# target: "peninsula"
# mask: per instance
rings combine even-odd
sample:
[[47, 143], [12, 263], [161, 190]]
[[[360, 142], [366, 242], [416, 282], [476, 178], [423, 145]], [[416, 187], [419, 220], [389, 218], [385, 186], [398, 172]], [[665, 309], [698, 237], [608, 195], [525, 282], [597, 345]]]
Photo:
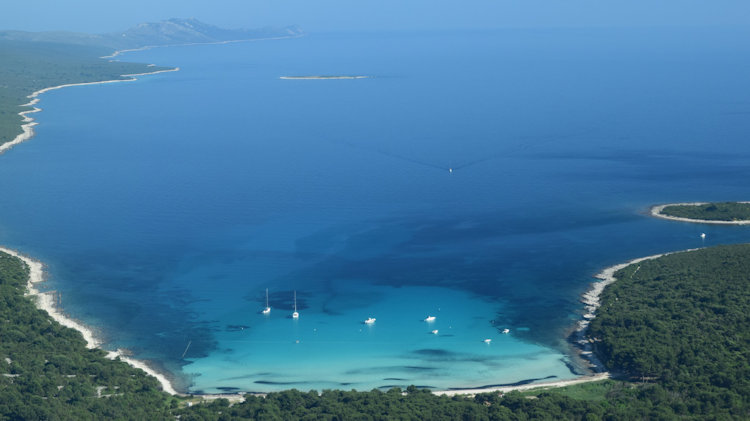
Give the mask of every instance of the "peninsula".
[[229, 30], [206, 24], [194, 19], [170, 19], [156, 23], [144, 23], [125, 31], [106, 34], [87, 34], [68, 32], [44, 32], [0, 31], [0, 128], [0, 154], [12, 146], [32, 137], [34, 124], [28, 114], [39, 111], [35, 106], [38, 101], [37, 96], [49, 90], [64, 87], [106, 82], [131, 81], [137, 76], [175, 70], [174, 68], [135, 63], [118, 62], [112, 59], [121, 52], [173, 45], [226, 43], [276, 38], [302, 37], [303, 33], [299, 27]]

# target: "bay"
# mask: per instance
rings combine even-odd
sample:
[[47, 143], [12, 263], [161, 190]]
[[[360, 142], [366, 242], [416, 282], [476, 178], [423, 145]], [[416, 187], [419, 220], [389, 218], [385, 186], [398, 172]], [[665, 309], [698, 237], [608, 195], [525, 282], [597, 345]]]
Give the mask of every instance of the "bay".
[[[179, 72], [144, 77], [133, 83], [86, 86], [49, 92], [42, 97], [36, 137], [0, 156], [0, 241], [46, 263], [50, 288], [62, 292], [64, 312], [94, 327], [110, 349], [125, 348], [169, 373], [181, 390], [195, 392], [339, 388], [365, 390], [414, 384], [439, 389], [572, 377], [582, 370], [570, 355], [565, 336], [582, 311], [579, 298], [600, 269], [641, 255], [748, 240], [749, 228], [693, 225], [653, 219], [645, 215], [650, 204], [702, 200], [744, 200], [750, 157], [748, 103], [750, 61], [742, 30], [652, 29], [523, 30], [312, 34], [302, 38], [218, 45], [172, 47], [129, 53], [120, 59], [181, 67]], [[280, 76], [363, 75], [363, 79], [287, 80]], [[291, 319], [294, 290], [298, 295], [299, 320]], [[271, 316], [261, 315], [269, 288]]]

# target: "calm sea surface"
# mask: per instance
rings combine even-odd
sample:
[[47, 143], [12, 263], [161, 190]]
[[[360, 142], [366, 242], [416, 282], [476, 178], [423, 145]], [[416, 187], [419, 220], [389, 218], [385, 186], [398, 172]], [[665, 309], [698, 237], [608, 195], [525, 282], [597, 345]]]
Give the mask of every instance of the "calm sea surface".
[[[574, 377], [564, 335], [581, 313], [580, 297], [600, 269], [634, 257], [707, 245], [750, 241], [750, 228], [693, 225], [653, 219], [644, 214], [653, 203], [705, 200], [747, 200], [750, 171], [750, 46], [746, 30], [601, 30], [312, 34], [304, 38], [219, 45], [162, 48], [123, 55], [120, 59], [180, 67], [182, 71], [141, 78], [138, 82], [64, 89], [43, 95], [36, 137], [0, 156], [0, 241], [46, 263], [49, 281], [47, 287], [61, 292], [64, 311], [94, 327], [110, 349], [125, 348], [170, 373], [182, 390], [211, 392], [333, 388], [354, 389], [415, 385], [442, 389]], [[280, 76], [365, 75], [370, 78], [351, 80], [281, 80]], [[272, 312], [262, 316], [267, 288]], [[292, 320], [294, 290], [300, 317]]]

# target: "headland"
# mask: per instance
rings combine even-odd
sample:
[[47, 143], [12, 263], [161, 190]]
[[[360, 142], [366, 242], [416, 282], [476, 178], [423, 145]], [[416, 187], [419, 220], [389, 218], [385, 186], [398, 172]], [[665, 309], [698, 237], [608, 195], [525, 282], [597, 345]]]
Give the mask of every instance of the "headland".
[[651, 207], [650, 214], [655, 217], [683, 222], [724, 225], [746, 225], [750, 224], [750, 202], [691, 202], [689, 203], [682, 203], [662, 204]]

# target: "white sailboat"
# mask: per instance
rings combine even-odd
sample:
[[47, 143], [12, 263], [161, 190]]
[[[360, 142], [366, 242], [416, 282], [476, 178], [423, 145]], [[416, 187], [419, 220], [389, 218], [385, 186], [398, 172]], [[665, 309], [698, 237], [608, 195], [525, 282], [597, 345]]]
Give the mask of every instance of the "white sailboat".
[[299, 314], [297, 310], [296, 293], [296, 289], [294, 292], [294, 312], [292, 313], [292, 317], [293, 319], [297, 319], [299, 318]]
[[270, 314], [271, 310], [268, 299], [268, 288], [266, 288], [266, 307], [262, 310], [262, 314], [266, 315]]
[[429, 316], [425, 318], [424, 321], [430, 323], [430, 322], [434, 322], [436, 319], [436, 317], [434, 316]]
[[369, 317], [364, 322], [364, 323], [369, 325], [370, 324], [374, 324], [376, 320], [375, 318]]

